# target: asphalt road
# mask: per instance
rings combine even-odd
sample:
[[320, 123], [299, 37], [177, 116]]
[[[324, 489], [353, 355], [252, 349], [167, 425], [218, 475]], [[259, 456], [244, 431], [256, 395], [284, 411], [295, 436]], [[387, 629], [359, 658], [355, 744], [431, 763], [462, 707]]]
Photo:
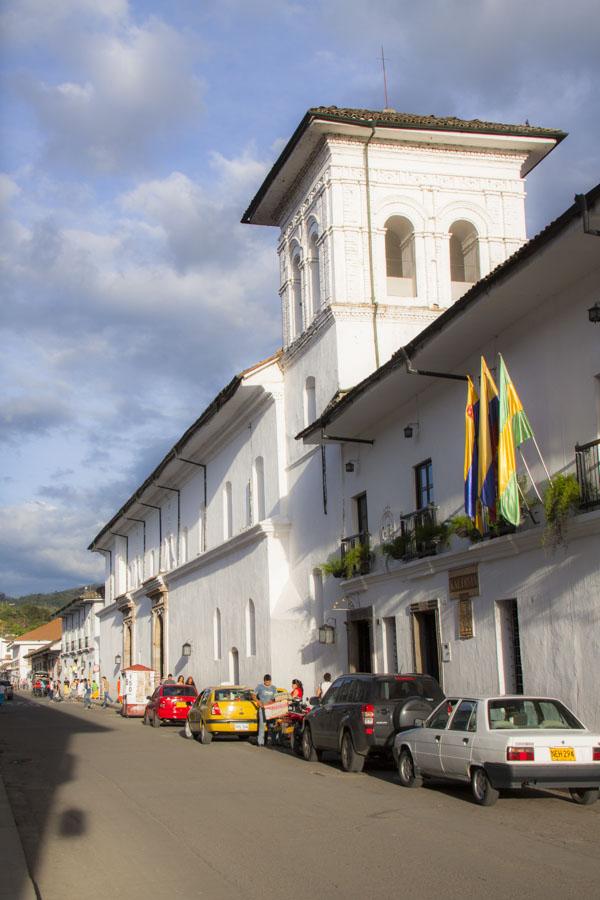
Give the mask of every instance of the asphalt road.
[[360, 775], [344, 774], [336, 761], [308, 764], [286, 752], [234, 741], [214, 742], [208, 747], [185, 739], [179, 727], [143, 728], [139, 720], [124, 720], [114, 712], [17, 696], [0, 711], [0, 766], [33, 878], [42, 900], [185, 898], [378, 898], [597, 898], [600, 884], [600, 804], [581, 808], [558, 792], [531, 792], [503, 797], [490, 809], [472, 805], [468, 790], [438, 785], [415, 790], [401, 789], [389, 768], [370, 767]]

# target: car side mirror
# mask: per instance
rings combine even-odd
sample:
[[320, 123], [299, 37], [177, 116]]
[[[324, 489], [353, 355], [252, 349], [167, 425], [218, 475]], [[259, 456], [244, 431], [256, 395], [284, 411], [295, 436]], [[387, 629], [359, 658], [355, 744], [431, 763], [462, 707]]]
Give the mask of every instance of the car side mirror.
[[152, 696], [151, 695], [147, 695], [146, 699], [149, 700], [153, 699], [152, 698]]
[[316, 706], [321, 704], [321, 699], [315, 696], [308, 699], [310, 700], [308, 701], [310, 706]]
[[424, 727], [425, 722], [426, 721], [421, 718], [415, 718], [414, 721], [414, 726], [417, 727]]

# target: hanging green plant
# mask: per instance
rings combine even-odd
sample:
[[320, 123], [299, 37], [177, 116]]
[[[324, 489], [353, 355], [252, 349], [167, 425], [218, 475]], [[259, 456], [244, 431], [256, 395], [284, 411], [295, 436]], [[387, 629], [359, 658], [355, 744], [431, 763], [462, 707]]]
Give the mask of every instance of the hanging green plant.
[[410, 537], [406, 534], [399, 534], [391, 540], [382, 544], [382, 553], [389, 559], [402, 560], [407, 556], [410, 546]]
[[578, 508], [581, 497], [580, 487], [576, 478], [573, 474], [566, 475], [560, 474], [554, 476], [553, 481], [549, 483], [544, 494], [544, 507], [546, 518], [546, 527], [543, 538], [543, 544], [555, 547], [566, 542], [566, 538], [568, 527], [568, 520]]
[[448, 542], [451, 532], [449, 525], [445, 522], [438, 524], [431, 522], [426, 522], [415, 527], [415, 541], [420, 553], [427, 555], [432, 552], [436, 552], [438, 547], [444, 547]]
[[472, 542], [482, 541], [483, 537], [480, 531], [475, 526], [472, 519], [466, 515], [456, 515], [449, 520], [448, 524], [451, 534], [455, 534], [459, 537], [468, 539]]
[[336, 556], [321, 565], [320, 567], [324, 574], [339, 578], [344, 578], [348, 579], [357, 574], [367, 574], [373, 555], [367, 545], [357, 544], [346, 551], [342, 558]]

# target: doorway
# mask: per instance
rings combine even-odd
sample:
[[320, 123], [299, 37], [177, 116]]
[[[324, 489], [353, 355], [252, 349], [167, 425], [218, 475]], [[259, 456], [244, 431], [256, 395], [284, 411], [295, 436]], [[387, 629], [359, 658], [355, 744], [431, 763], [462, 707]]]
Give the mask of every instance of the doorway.
[[393, 617], [384, 617], [382, 620], [383, 628], [384, 672], [389, 673], [398, 673], [398, 667], [397, 639], [396, 630], [396, 619]]
[[496, 601], [496, 618], [500, 691], [505, 694], [523, 694], [524, 689], [520, 642], [518, 607], [516, 599]]
[[164, 626], [163, 619], [161, 614], [155, 614], [153, 617], [154, 632], [153, 637], [153, 668], [160, 680], [165, 676], [164, 655]]
[[373, 660], [372, 617], [364, 618], [365, 610], [360, 610], [361, 618], [353, 618], [349, 612], [348, 629], [348, 668], [350, 672], [373, 673]]
[[437, 604], [433, 607], [411, 609], [415, 664], [415, 671], [432, 676], [441, 684], [440, 677], [440, 649], [438, 633], [438, 614]]

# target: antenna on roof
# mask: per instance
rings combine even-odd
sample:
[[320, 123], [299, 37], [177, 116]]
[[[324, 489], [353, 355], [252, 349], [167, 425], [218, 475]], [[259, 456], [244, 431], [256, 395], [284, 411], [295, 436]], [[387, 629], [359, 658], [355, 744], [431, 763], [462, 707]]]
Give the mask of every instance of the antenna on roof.
[[386, 72], [385, 63], [384, 49], [382, 44], [381, 49], [381, 59], [383, 76], [384, 88], [384, 111], [389, 109]]

